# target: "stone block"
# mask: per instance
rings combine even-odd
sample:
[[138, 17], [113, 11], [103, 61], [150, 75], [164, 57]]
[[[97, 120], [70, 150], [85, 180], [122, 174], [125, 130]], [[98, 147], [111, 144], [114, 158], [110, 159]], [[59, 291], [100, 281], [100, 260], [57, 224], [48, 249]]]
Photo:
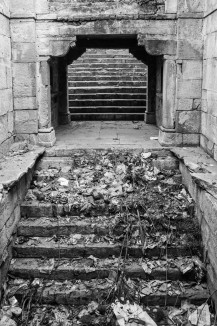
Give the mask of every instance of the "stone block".
[[11, 59], [11, 42], [10, 37], [5, 36], [0, 34], [0, 45], [1, 43], [0, 52], [0, 59], [3, 59], [4, 64], [6, 62], [10, 63]]
[[34, 42], [36, 38], [35, 25], [35, 21], [32, 19], [28, 19], [30, 20], [21, 21], [23, 20], [11, 20], [11, 38], [12, 42], [22, 43], [27, 42], [27, 43]]
[[205, 14], [207, 15], [212, 12], [216, 10], [217, 9], [217, 5], [216, 0], [207, 0], [207, 2], [206, 0], [204, 4], [205, 6]]
[[202, 79], [202, 67], [203, 61], [201, 60], [184, 60], [182, 66], [182, 77], [184, 80], [197, 79]]
[[217, 225], [216, 221], [217, 211], [217, 199], [208, 193], [208, 192], [204, 190], [200, 192], [198, 200], [199, 200], [198, 204], [200, 208], [204, 215], [204, 217], [209, 227], [213, 234], [214, 235], [216, 235], [217, 233]]
[[16, 110], [15, 113], [15, 132], [18, 133], [28, 133], [26, 134], [37, 133], [38, 131], [38, 114], [37, 110], [20, 110], [22, 111]]
[[53, 128], [49, 128], [45, 129], [39, 129], [38, 137], [38, 141], [39, 145], [46, 146], [44, 147], [49, 147], [53, 146], [56, 141], [55, 132]]
[[49, 7], [48, 0], [35, 0], [35, 6], [37, 15], [38, 14], [45, 14], [49, 13]]
[[178, 3], [178, 12], [179, 14], [186, 13], [199, 13], [199, 12], [203, 13], [204, 9], [204, 0], [179, 0]]
[[0, 109], [0, 116], [5, 114], [13, 110], [13, 104], [12, 89], [4, 89], [0, 90], [0, 104], [1, 102]]
[[13, 82], [14, 96], [17, 97], [22, 97], [35, 96], [36, 94], [36, 81], [35, 77], [36, 71], [36, 67], [35, 63], [14, 63], [13, 66]]
[[177, 102], [177, 111], [188, 111], [192, 110], [193, 104], [193, 99], [184, 98], [182, 99], [178, 99]]
[[174, 132], [164, 131], [164, 128], [160, 128], [159, 132], [159, 136], [158, 139], [159, 143], [163, 146], [178, 146], [182, 145], [182, 134]]
[[10, 0], [10, 7], [11, 15], [12, 17], [16, 16], [23, 17], [30, 17], [35, 15], [35, 0], [27, 0], [29, 1], [23, 0]]
[[1, 158], [7, 154], [10, 147], [14, 141], [14, 140], [13, 136], [11, 136], [5, 140], [1, 139], [0, 142], [0, 158]]
[[200, 134], [183, 134], [183, 145], [186, 146], [199, 146], [200, 144]]
[[216, 143], [217, 135], [217, 127], [216, 129], [217, 123], [217, 117], [214, 116], [208, 113], [202, 112], [201, 113], [201, 131], [204, 136], [205, 136], [214, 143]]
[[201, 120], [200, 115], [200, 111], [183, 111], [181, 112], [177, 112], [177, 121], [176, 123], [177, 131], [184, 134], [191, 133], [195, 134], [200, 132], [200, 127]]
[[0, 24], [1, 28], [0, 31], [0, 35], [3, 35], [7, 37], [10, 37], [10, 26], [9, 19], [3, 15], [0, 14]]
[[0, 63], [0, 77], [1, 75], [0, 82], [0, 90], [3, 89], [7, 89], [12, 88], [12, 81], [11, 66], [4, 63]]
[[217, 58], [214, 58], [206, 60], [206, 69], [204, 72], [205, 79], [203, 83], [203, 87], [208, 91], [216, 92], [217, 82], [217, 77], [216, 79], [217, 71]]
[[178, 59], [202, 59], [203, 57], [203, 41], [202, 36], [203, 20], [201, 19], [179, 19], [178, 24]]
[[197, 99], [201, 99], [202, 93], [202, 80], [185, 80], [179, 79], [177, 83], [177, 98], [181, 99], [185, 98], [190, 99], [188, 98]]
[[0, 141], [2, 142], [4, 141], [9, 137], [8, 132], [7, 114], [6, 114], [2, 116], [0, 116]]
[[153, 165], [158, 169], [161, 171], [166, 170], [174, 170], [178, 169], [179, 165], [179, 162], [177, 158], [173, 157], [167, 157], [163, 158], [158, 158], [154, 160], [153, 161]]
[[178, 5], [178, 0], [166, 0], [165, 5], [165, 12], [168, 13], [177, 13]]
[[9, 17], [10, 17], [10, 13], [9, 6], [10, 5], [9, 1], [1, 0], [0, 1], [0, 13], [4, 14], [4, 16]]
[[13, 43], [12, 46], [12, 54], [13, 62], [36, 62], [36, 47], [35, 43]]
[[36, 97], [17, 97], [19, 98], [14, 98], [14, 110], [35, 110], [36, 108]]

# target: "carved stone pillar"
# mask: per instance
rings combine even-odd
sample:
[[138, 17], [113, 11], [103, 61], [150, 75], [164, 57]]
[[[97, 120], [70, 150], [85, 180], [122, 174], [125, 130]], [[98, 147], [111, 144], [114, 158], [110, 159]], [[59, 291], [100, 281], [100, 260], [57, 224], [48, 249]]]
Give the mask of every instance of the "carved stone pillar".
[[162, 145], [179, 145], [182, 143], [182, 139], [181, 135], [176, 133], [175, 127], [176, 105], [176, 91], [177, 71], [177, 67], [175, 59], [171, 56], [164, 56], [163, 69], [163, 99], [161, 119], [162, 123], [160, 127], [159, 140]]
[[38, 117], [39, 131], [38, 136], [38, 140], [39, 144], [48, 147], [53, 146], [56, 140], [55, 136], [55, 132], [51, 124], [51, 97], [50, 74], [50, 67], [49, 63], [50, 57], [46, 56], [40, 56], [37, 65], [37, 95]]
[[155, 108], [156, 104], [156, 94], [155, 96], [156, 90], [156, 69], [155, 60], [154, 58], [152, 63], [151, 61], [148, 65], [148, 89], [147, 96], [148, 94], [147, 108], [145, 114], [145, 122], [148, 124], [155, 124], [156, 122], [156, 112]]

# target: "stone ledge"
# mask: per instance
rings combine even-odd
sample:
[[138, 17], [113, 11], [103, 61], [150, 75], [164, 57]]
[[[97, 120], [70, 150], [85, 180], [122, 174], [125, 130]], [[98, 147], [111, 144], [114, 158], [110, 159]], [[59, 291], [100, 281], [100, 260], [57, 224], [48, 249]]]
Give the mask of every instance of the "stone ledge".
[[12, 157], [10, 156], [5, 157], [5, 160], [1, 163], [0, 178], [0, 188], [7, 189], [7, 190], [13, 187], [28, 171], [30, 169], [33, 167], [38, 157], [42, 155], [44, 153], [45, 149], [42, 147], [35, 147], [35, 149], [21, 155], [16, 155]]
[[[217, 290], [216, 282], [217, 278], [217, 250], [216, 252], [217, 244], [216, 232], [217, 228], [217, 218], [216, 220], [217, 212], [217, 162], [210, 157], [202, 148], [196, 147], [194, 148], [174, 148], [170, 150], [180, 161], [180, 169], [182, 176], [182, 180], [195, 202], [196, 212], [201, 229], [204, 248], [204, 261], [207, 265], [208, 281], [209, 288], [211, 293], [216, 292]], [[213, 298], [216, 307], [217, 309], [217, 294]]]

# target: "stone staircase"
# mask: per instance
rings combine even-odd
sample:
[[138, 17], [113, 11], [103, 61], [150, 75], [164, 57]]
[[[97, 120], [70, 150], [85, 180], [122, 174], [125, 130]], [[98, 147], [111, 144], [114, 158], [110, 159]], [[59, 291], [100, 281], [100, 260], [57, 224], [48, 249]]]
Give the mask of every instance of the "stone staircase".
[[135, 58], [128, 50], [115, 50], [93, 49], [88, 49], [85, 53], [68, 67], [68, 92], [69, 110], [72, 120], [144, 120], [144, 114], [146, 109], [147, 95], [147, 66], [143, 63]]
[[[13, 248], [13, 258], [9, 273], [12, 278], [10, 282], [11, 295], [15, 295], [19, 302], [31, 295], [39, 305], [49, 305], [49, 309], [58, 305], [71, 305], [81, 310], [93, 301], [104, 305], [109, 304], [117, 298], [139, 303], [145, 307], [162, 308], [164, 312], [162, 319], [166, 318], [168, 312], [175, 307], [180, 307], [185, 299], [191, 304], [200, 305], [206, 301], [209, 296], [203, 269], [199, 263], [202, 258], [201, 239], [192, 201], [181, 184], [181, 180], [176, 160], [169, 151], [157, 150], [147, 154], [137, 150], [107, 150], [75, 150], [68, 153], [55, 152], [55, 156], [47, 154], [39, 164], [34, 176], [33, 181], [21, 209], [22, 218], [19, 224], [16, 241]], [[101, 325], [114, 325], [103, 321], [103, 313], [99, 312], [102, 316]], [[95, 325], [93, 320], [91, 325]]]

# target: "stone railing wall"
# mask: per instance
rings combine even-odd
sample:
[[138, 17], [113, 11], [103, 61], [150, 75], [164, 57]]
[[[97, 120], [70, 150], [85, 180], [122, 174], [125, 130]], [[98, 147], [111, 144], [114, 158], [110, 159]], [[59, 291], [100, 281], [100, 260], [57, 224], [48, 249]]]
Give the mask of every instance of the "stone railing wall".
[[25, 196], [30, 184], [34, 170], [35, 163], [39, 156], [43, 154], [45, 148], [41, 147], [30, 151], [22, 155], [8, 156], [1, 163], [0, 188], [0, 301], [2, 294], [2, 286], [5, 280], [12, 255], [12, 246], [18, 223], [20, 219], [20, 206]]

